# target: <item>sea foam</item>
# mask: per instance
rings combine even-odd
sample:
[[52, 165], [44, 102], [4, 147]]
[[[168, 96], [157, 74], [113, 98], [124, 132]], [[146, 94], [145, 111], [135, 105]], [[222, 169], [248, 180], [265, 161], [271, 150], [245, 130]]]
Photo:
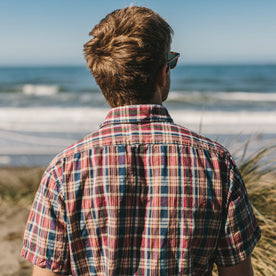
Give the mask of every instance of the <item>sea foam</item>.
[[60, 88], [56, 85], [39, 85], [29, 84], [25, 84], [22, 88], [22, 92], [27, 95], [33, 95], [46, 96], [50, 96], [55, 94], [58, 93], [59, 89]]
[[[110, 108], [80, 108], [39, 107], [17, 108], [8, 107], [0, 109], [0, 129], [5, 130], [18, 130], [46, 132], [50, 131], [75, 132], [82, 130], [96, 129], [105, 118]], [[276, 133], [276, 111], [217, 111], [207, 110], [199, 111], [191, 109], [176, 110], [168, 108], [169, 113], [170, 113], [175, 121], [183, 125], [190, 124], [195, 125], [202, 124], [213, 125], [215, 128], [218, 124], [225, 125], [225, 132], [228, 132], [228, 126], [232, 125], [239, 128], [245, 125], [250, 125], [256, 128], [270, 127], [271, 132]]]
[[276, 93], [255, 93], [251, 92], [251, 93], [241, 91], [229, 92], [204, 91], [203, 91], [171, 91], [167, 102], [189, 103], [193, 103], [216, 102], [249, 102], [247, 103], [254, 102], [276, 102]]
[[[0, 164], [9, 163], [8, 157], [20, 155], [25, 156], [41, 155], [46, 154], [50, 159], [59, 152], [84, 136], [96, 130], [105, 118], [110, 108], [73, 108], [43, 107], [30, 107], [20, 108], [4, 107], [0, 109], [0, 158]], [[194, 110], [179, 110], [168, 109], [175, 123], [182, 125], [193, 131], [198, 132], [211, 138], [216, 139], [227, 136], [231, 137], [242, 134], [249, 136], [256, 134], [262, 134], [261, 138], [256, 147], [266, 143], [270, 139], [276, 139], [276, 111], [272, 112], [238, 111], [240, 112], [220, 111], [212, 111], [208, 110], [202, 112]]]

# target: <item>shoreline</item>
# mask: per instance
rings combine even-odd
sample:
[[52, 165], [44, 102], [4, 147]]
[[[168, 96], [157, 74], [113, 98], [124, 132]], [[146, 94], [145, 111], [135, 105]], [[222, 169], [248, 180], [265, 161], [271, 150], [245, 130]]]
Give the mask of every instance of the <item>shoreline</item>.
[[[47, 167], [55, 156], [88, 134], [89, 133], [80, 133], [79, 137], [75, 137], [69, 140], [71, 141], [66, 140], [63, 145], [52, 146], [46, 145], [48, 144], [38, 146], [30, 144], [26, 144], [23, 140], [22, 144], [18, 143], [17, 147], [2, 148], [0, 144], [0, 168], [19, 168], [24, 167], [26, 168]], [[239, 160], [239, 157], [243, 156], [244, 145], [247, 144], [246, 153], [245, 157], [249, 157], [261, 148], [266, 146], [272, 143], [276, 144], [276, 133], [268, 133], [256, 132], [248, 133], [238, 132], [234, 125], [228, 127], [233, 129], [233, 134], [218, 133], [220, 132], [214, 133], [208, 131], [208, 126], [203, 126], [200, 130], [200, 126], [191, 125], [187, 127], [189, 130], [194, 131], [219, 143], [228, 149], [233, 156], [235, 160]], [[220, 126], [216, 125], [219, 131]]]

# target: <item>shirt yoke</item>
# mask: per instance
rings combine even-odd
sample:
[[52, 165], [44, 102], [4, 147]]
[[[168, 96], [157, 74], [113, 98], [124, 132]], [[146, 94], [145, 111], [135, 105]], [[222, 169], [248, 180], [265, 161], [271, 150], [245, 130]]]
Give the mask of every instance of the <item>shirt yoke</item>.
[[117, 123], [105, 126], [97, 131], [88, 135], [59, 154], [53, 161], [55, 163], [64, 158], [66, 159], [71, 157], [78, 153], [80, 153], [99, 147], [104, 147], [120, 145], [147, 145], [156, 144], [179, 145], [185, 147], [191, 147], [216, 153], [218, 155], [229, 155], [228, 150], [218, 143], [210, 139], [171, 122], [151, 122], [147, 123], [122, 123], [124, 124]]

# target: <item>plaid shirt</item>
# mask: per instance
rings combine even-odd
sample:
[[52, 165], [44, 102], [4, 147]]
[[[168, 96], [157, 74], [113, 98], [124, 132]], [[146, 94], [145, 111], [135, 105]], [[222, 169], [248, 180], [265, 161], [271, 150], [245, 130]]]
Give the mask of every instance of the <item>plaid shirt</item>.
[[163, 106], [155, 105], [136, 105], [112, 109], [98, 131], [90, 135], [67, 149], [55, 158], [46, 171], [34, 201], [26, 227], [21, 255], [36, 265], [50, 269], [55, 272], [77, 275], [210, 275], [214, 262], [221, 266], [229, 266], [234, 265], [248, 257], [260, 237], [260, 231], [250, 205], [245, 187], [237, 168], [228, 151], [218, 144], [175, 124]]

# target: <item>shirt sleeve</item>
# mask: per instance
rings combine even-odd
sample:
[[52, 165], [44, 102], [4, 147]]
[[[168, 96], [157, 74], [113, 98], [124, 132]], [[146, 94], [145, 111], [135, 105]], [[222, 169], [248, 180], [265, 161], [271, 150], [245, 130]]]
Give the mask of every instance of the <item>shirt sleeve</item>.
[[47, 170], [43, 177], [33, 203], [25, 229], [23, 244], [21, 255], [32, 263], [42, 268], [46, 268], [56, 273], [67, 273], [70, 269], [70, 265], [68, 245], [68, 241], [66, 221], [66, 214], [64, 200], [58, 179], [53, 171]]
[[218, 266], [233, 266], [246, 259], [250, 255], [261, 236], [261, 231], [258, 225], [252, 209], [244, 183], [236, 165], [231, 156], [227, 159], [228, 165], [228, 182], [225, 190], [226, 200], [223, 225], [221, 233], [219, 238], [216, 257], [215, 261]]

